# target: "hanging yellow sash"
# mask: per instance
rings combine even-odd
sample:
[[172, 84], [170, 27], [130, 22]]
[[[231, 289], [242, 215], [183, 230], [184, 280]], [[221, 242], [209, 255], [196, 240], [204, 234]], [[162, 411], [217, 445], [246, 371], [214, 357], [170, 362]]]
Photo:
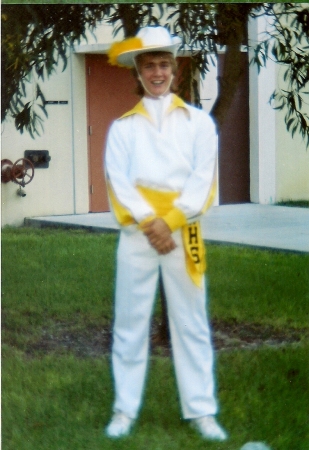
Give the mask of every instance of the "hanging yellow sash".
[[204, 274], [206, 270], [206, 251], [202, 235], [200, 222], [193, 222], [195, 223], [188, 224], [182, 227], [182, 236], [185, 250], [186, 260], [186, 265], [187, 271], [191, 278], [194, 283], [199, 287], [201, 287]]

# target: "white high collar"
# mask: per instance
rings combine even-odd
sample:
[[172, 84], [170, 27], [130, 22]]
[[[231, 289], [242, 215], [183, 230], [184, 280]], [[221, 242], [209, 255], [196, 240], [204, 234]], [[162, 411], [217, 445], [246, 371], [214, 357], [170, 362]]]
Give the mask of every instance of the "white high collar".
[[159, 97], [143, 97], [143, 102], [145, 107], [153, 120], [155, 124], [158, 129], [161, 129], [162, 122], [164, 115], [171, 103], [172, 99], [172, 94], [170, 93], [165, 96]]

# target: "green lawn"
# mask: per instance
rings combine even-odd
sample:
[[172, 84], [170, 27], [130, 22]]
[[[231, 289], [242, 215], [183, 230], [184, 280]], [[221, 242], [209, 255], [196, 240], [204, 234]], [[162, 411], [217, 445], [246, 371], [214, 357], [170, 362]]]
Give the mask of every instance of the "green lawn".
[[[308, 381], [309, 255], [254, 250], [237, 247], [209, 245], [207, 251], [210, 300], [209, 310], [212, 318], [238, 325], [244, 324], [270, 325], [279, 330], [295, 329], [301, 331], [303, 338], [300, 342], [275, 348], [263, 346], [255, 350], [218, 351], [216, 355], [216, 366], [218, 393], [221, 407], [220, 420], [230, 434], [230, 440], [221, 444], [204, 442], [181, 418], [172, 365], [169, 358], [152, 355], [143, 410], [131, 436], [119, 441], [107, 440], [101, 431], [109, 419], [112, 400], [112, 381], [108, 356], [79, 358], [68, 352], [44, 354], [40, 352], [27, 353], [28, 346], [39, 340], [44, 330], [52, 330], [55, 323], [69, 323], [77, 333], [91, 327], [109, 327], [112, 318], [116, 236], [73, 231], [25, 229], [8, 229], [2, 232], [2, 449], [7, 450], [80, 450], [114, 449], [145, 450], [190, 450], [196, 449], [237, 450], [247, 441], [264, 441], [274, 450], [308, 450]], [[155, 314], [160, 314], [159, 304]]]
[[277, 203], [278, 206], [282, 206], [297, 207], [308, 208], [309, 206], [309, 201], [307, 200], [297, 200], [299, 201], [291, 200], [283, 200]]

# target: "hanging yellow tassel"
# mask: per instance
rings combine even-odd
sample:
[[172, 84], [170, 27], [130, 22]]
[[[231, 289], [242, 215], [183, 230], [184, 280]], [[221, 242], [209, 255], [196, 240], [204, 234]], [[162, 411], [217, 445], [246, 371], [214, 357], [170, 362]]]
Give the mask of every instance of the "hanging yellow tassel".
[[112, 65], [116, 65], [126, 67], [122, 65], [117, 61], [118, 56], [123, 53], [129, 51], [138, 50], [143, 48], [142, 40], [141, 39], [136, 37], [132, 37], [120, 42], [116, 42], [112, 44], [107, 54], [109, 59], [108, 58], [108, 62]]

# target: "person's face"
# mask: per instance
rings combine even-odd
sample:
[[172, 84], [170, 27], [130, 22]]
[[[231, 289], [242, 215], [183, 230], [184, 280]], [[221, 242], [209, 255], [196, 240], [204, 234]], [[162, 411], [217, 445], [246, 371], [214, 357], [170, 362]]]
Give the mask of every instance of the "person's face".
[[172, 65], [170, 59], [166, 56], [162, 55], [154, 56], [150, 54], [145, 54], [142, 58], [139, 65], [139, 75], [146, 90], [145, 95], [148, 96], [152, 95], [152, 96], [156, 97], [170, 93], [170, 88], [173, 75], [172, 70], [173, 72]]

